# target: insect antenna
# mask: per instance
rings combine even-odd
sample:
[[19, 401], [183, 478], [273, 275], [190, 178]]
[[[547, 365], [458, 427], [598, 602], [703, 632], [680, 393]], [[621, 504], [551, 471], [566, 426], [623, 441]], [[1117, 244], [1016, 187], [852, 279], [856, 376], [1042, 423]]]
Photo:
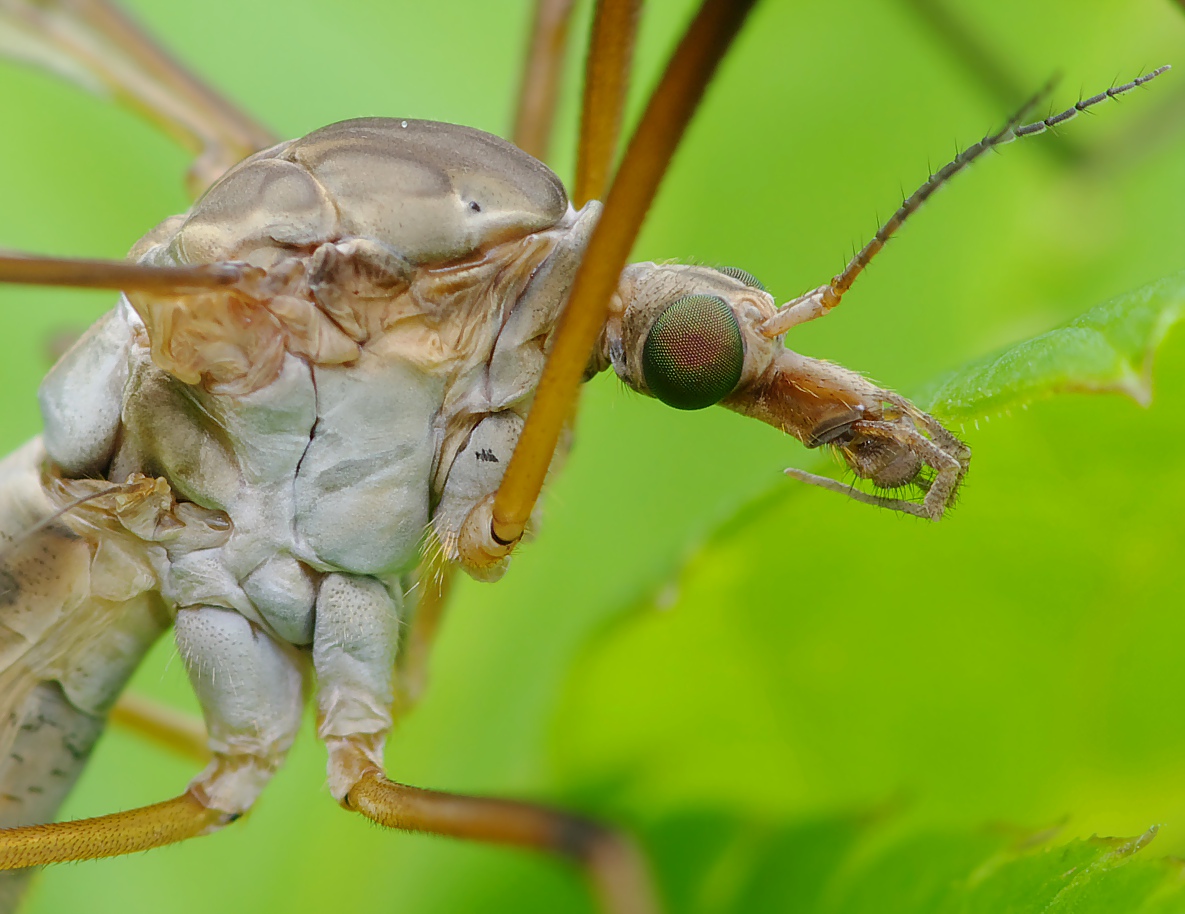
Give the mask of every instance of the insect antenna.
[[[1017, 139], [1037, 135], [1066, 123], [1081, 113], [1105, 101], [1125, 94], [1149, 82], [1171, 68], [1166, 64], [1145, 75], [1080, 101], [1071, 107], [1043, 119], [1026, 124], [1022, 123], [1029, 114], [1050, 92], [1052, 85], [1047, 85], [1020, 108], [999, 131], [989, 135], [956, 155], [952, 160], [930, 175], [928, 179], [906, 199], [891, 217], [880, 228], [873, 237], [829, 283], [803, 297], [817, 301], [823, 313], [837, 305], [866, 267], [911, 215], [918, 211], [932, 195], [983, 155]], [[771, 329], [783, 330], [785, 321], [776, 316], [770, 320]]]

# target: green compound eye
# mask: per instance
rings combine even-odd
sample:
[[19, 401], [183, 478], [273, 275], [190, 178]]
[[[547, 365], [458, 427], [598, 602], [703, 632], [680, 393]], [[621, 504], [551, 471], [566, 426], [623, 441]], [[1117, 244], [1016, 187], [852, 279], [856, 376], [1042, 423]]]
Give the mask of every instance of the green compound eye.
[[654, 322], [645, 341], [642, 354], [642, 367], [647, 386], [658, 399], [675, 408], [689, 410], [698, 409], [713, 405], [733, 391], [740, 380], [744, 361], [744, 348], [739, 326], [731, 308], [724, 300], [716, 296], [692, 295], [675, 300]]
[[742, 269], [735, 267], [726, 267], [718, 269], [718, 272], [737, 280], [749, 287], [762, 292], [768, 291], [763, 283], [752, 274]]

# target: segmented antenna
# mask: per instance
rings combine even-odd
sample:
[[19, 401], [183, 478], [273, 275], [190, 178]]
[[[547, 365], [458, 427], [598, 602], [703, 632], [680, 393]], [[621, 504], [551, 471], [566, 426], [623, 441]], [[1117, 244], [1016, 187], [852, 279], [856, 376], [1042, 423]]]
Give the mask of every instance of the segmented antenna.
[[1020, 138], [1037, 135], [1070, 121], [1081, 112], [1131, 91], [1151, 81], [1172, 67], [1165, 65], [1132, 81], [1079, 101], [1072, 107], [1039, 121], [1024, 125], [1020, 123], [1049, 92], [1052, 86], [1046, 86], [1020, 108], [1001, 130], [988, 136], [961, 152], [951, 161], [929, 177], [898, 209], [881, 227], [874, 236], [852, 259], [843, 271], [832, 279], [831, 283], [822, 289], [820, 298], [823, 308], [828, 310], [836, 305], [859, 275], [910, 215], [916, 212], [934, 193], [985, 153]]

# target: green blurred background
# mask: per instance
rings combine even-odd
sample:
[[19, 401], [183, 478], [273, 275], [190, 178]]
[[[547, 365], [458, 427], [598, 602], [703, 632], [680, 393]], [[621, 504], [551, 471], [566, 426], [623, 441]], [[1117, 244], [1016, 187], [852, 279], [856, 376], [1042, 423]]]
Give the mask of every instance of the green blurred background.
[[[703, 815], [780, 824], [879, 812], [921, 829], [1064, 825], [1066, 835], [1133, 834], [1163, 822], [1158, 852], [1185, 854], [1185, 548], [1185, 343], [1171, 340], [1160, 356], [1155, 404], [1148, 411], [1120, 398], [1062, 397], [964, 431], [976, 455], [959, 509], [936, 527], [802, 488], [779, 476], [783, 465], [818, 466], [817, 458], [770, 429], [721, 411], [679, 414], [601, 377], [588, 387], [572, 459], [548, 497], [544, 530], [498, 586], [462, 584], [443, 631], [426, 700], [392, 738], [387, 764], [394, 777], [424, 786], [561, 801], [653, 831], [675, 895], [689, 875], [662, 823]], [[720, 74], [661, 192], [635, 256], [744, 266], [785, 299], [826, 280], [926, 173], [1000, 123], [1018, 99], [992, 92], [910, 2], [762, 2]], [[1185, 179], [1185, 73], [1180, 70], [1063, 131], [1007, 148], [942, 193], [887, 251], [836, 314], [793, 333], [794, 348], [845, 364], [907, 394], [969, 359], [1054, 326], [1100, 301], [1182, 268]], [[582, 887], [564, 869], [519, 854], [385, 832], [339, 810], [324, 788], [324, 753], [307, 732], [250, 819], [213, 837], [131, 858], [57, 868], [38, 879], [30, 911], [393, 910], [412, 912], [588, 910]], [[360, 114], [425, 117], [507, 132], [529, 11], [527, 2], [137, 2], [130, 6], [189, 63], [286, 136]], [[129, 115], [42, 74], [0, 64], [0, 247], [116, 258], [162, 217], [184, 209], [184, 155]], [[1163, 63], [1179, 63], [1185, 46], [1185, 12], [1167, 0], [949, 2], [1023, 90], [1061, 73], [1058, 108]], [[111, 304], [103, 295], [0, 289], [2, 444], [8, 450], [39, 431], [35, 392], [53, 334], [83, 326]], [[108, 733], [64, 814], [88, 816], [173, 796], [193, 767], [119, 732]], [[694, 4], [667, 0], [646, 4], [634, 97], [639, 104]], [[172, 644], [161, 644], [137, 676], [136, 688], [193, 708]], [[578, 84], [573, 68], [565, 90], [553, 167], [570, 176]], [[730, 908], [726, 890], [699, 908]], [[799, 910], [787, 897], [767, 909]]]

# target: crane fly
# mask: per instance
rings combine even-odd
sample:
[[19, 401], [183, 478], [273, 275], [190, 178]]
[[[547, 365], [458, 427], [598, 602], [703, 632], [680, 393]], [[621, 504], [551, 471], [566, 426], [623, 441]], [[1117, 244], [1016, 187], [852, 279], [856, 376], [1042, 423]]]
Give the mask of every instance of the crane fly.
[[[58, 363], [41, 389], [46, 431], [0, 467], [0, 530], [6, 542], [0, 597], [7, 626], [1, 856], [8, 905], [15, 905], [30, 866], [132, 853], [221, 830], [249, 811], [293, 743], [313, 677], [318, 734], [329, 752], [329, 791], [341, 805], [385, 826], [541, 850], [575, 862], [606, 912], [649, 912], [660, 908], [645, 862], [628, 838], [605, 825], [540, 805], [423, 790], [387, 779], [383, 753], [395, 702], [406, 708], [452, 571], [497, 581], [532, 522], [538, 493], [567, 446], [580, 382], [603, 371], [678, 410], [720, 405], [835, 453], [871, 492], [798, 470], [790, 475], [879, 507], [937, 522], [947, 513], [970, 466], [970, 447], [908, 400], [847, 369], [787, 349], [787, 333], [832, 311], [887, 241], [938, 189], [987, 151], [1048, 129], [1160, 76], [1163, 67], [1044, 117], [1033, 113], [1043, 94], [931, 175], [831, 281], [780, 304], [744, 269], [626, 261], [650, 203], [698, 101], [753, 3], [706, 0], [687, 29], [615, 170], [639, 3], [598, 2], [588, 60], [576, 180], [570, 193], [529, 151], [543, 157], [553, 112], [568, 4], [541, 1], [515, 136], [519, 147], [479, 130], [407, 117], [357, 118], [283, 141], [185, 71], [106, 0], [32, 4], [11, 0], [0, 8], [36, 58], [106, 87], [196, 153], [188, 184], [197, 203], [148, 232], [124, 262], [0, 255], [0, 281], [117, 290], [123, 297]], [[211, 762], [180, 796], [154, 805], [70, 823], [51, 823], [125, 682], [151, 643], [170, 625], [205, 716]], [[169, 725], [125, 705], [124, 719], [157, 735]]]

